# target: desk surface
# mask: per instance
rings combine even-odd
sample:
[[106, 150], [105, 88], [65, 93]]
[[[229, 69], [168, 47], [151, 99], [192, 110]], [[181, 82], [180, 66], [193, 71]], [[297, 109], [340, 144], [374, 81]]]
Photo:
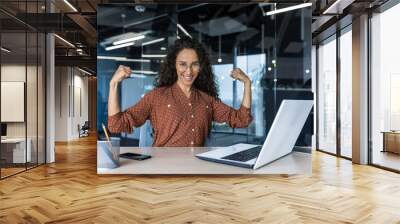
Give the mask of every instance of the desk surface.
[[256, 170], [249, 169], [217, 163], [205, 161], [195, 157], [196, 154], [215, 149], [215, 147], [183, 147], [179, 148], [167, 147], [144, 147], [140, 148], [136, 147], [121, 147], [121, 153], [129, 152], [133, 152], [152, 155], [151, 159], [140, 161], [120, 158], [120, 166], [114, 169], [102, 168], [97, 169], [97, 174], [311, 174], [312, 170], [312, 157], [310, 153], [294, 152], [271, 163]]

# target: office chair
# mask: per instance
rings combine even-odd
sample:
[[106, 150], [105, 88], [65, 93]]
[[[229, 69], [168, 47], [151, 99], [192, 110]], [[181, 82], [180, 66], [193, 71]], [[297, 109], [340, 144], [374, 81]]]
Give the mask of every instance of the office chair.
[[85, 121], [85, 123], [80, 127], [79, 123], [78, 126], [79, 138], [82, 137], [87, 137], [89, 134], [90, 124], [89, 126], [89, 121]]

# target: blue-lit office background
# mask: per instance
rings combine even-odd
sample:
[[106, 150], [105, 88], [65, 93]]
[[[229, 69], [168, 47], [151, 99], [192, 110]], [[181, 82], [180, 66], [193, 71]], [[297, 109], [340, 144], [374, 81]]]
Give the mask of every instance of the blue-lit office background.
[[[178, 36], [189, 35], [201, 42], [208, 50], [219, 87], [219, 95], [223, 102], [236, 108], [240, 107], [243, 91], [243, 84], [230, 78], [229, 74], [233, 67], [241, 68], [252, 80], [252, 113], [254, 120], [248, 128], [234, 130], [225, 124], [214, 123], [207, 145], [218, 146], [230, 145], [239, 142], [259, 143], [263, 142], [283, 99], [312, 99], [311, 82], [311, 8], [306, 8], [266, 17], [264, 12], [272, 10], [273, 4], [253, 4], [184, 4], [102, 5], [98, 7], [98, 40], [97, 55], [98, 88], [97, 107], [99, 136], [102, 136], [101, 122], [106, 124], [109, 81], [119, 64], [130, 66], [134, 71], [134, 77], [123, 81], [120, 89], [121, 109], [125, 109], [134, 104], [147, 92], [151, 90], [161, 62], [168, 49]], [[131, 133], [121, 134], [122, 144], [129, 145], [151, 145], [151, 127], [148, 123]], [[313, 131], [313, 113], [311, 113], [297, 142], [300, 146], [311, 146], [311, 138]], [[113, 42], [144, 34], [144, 39], [137, 40], [129, 46], [113, 49]]]

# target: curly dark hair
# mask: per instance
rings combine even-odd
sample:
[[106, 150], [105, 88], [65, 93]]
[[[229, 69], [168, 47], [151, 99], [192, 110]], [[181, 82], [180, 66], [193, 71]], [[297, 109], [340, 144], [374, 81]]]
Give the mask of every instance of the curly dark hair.
[[204, 92], [211, 96], [218, 98], [218, 87], [215, 81], [215, 76], [212, 70], [208, 54], [202, 45], [197, 41], [186, 36], [176, 40], [174, 44], [169, 50], [165, 60], [161, 65], [160, 70], [159, 76], [155, 79], [155, 87], [160, 87], [171, 86], [177, 81], [176, 64], [176, 60], [178, 53], [184, 49], [192, 49], [196, 52], [199, 59], [200, 65], [200, 69], [199, 74], [193, 84], [195, 88]]

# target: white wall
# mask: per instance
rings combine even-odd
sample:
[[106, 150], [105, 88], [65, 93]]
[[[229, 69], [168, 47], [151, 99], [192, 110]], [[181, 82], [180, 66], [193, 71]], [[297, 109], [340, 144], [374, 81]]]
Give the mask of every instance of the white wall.
[[68, 112], [68, 106], [69, 108], [68, 102], [69, 98], [68, 93], [69, 82], [68, 69], [67, 67], [56, 67], [55, 70], [55, 141], [68, 141], [68, 126], [67, 124], [69, 115]]
[[[26, 68], [28, 73], [29, 74], [36, 73], [36, 67], [32, 66], [28, 66], [16, 64], [5, 64], [1, 66], [1, 81], [11, 81], [26, 82], [25, 78], [26, 74]], [[25, 122], [7, 122], [7, 137], [25, 137]], [[34, 107], [36, 108], [36, 89], [27, 88], [27, 102], [28, 106]], [[29, 123], [27, 128], [33, 127], [36, 131], [36, 125], [31, 124], [32, 121], [36, 121], [37, 118], [35, 113], [27, 113], [27, 119]], [[36, 80], [33, 84], [33, 80], [29, 80], [29, 85], [36, 85]], [[1, 110], [7, 110], [7, 108], [1, 108]], [[28, 138], [30, 132], [28, 129]], [[29, 112], [33, 109], [31, 107]], [[33, 105], [31, 102], [35, 102]]]
[[68, 141], [78, 138], [78, 124], [83, 125], [88, 119], [88, 78], [77, 69], [70, 67], [56, 67], [56, 78], [55, 109], [55, 124], [56, 126], [55, 141]]
[[[77, 70], [74, 70], [74, 80], [73, 84], [74, 88], [72, 99], [74, 99], [72, 111], [71, 130], [70, 135], [72, 139], [80, 137], [78, 135], [78, 127], [77, 129], [78, 124], [83, 125], [85, 121], [88, 121], [88, 78], [87, 76], [83, 77], [83, 73], [81, 73]], [[77, 76], [77, 72], [79, 72], [78, 74]]]

